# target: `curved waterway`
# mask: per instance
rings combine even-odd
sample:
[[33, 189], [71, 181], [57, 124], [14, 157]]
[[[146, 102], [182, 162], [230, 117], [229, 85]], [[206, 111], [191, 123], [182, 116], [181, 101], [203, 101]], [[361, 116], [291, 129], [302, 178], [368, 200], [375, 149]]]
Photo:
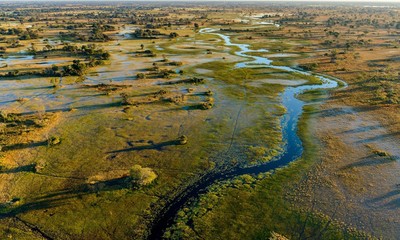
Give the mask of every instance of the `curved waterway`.
[[303, 152], [302, 142], [297, 134], [297, 126], [298, 120], [302, 113], [304, 102], [296, 98], [297, 95], [309, 90], [337, 88], [338, 84], [337, 81], [324, 76], [285, 66], [271, 66], [272, 60], [262, 57], [247, 55], [251, 52], [268, 52], [264, 49], [258, 50], [251, 50], [249, 44], [242, 44], [232, 43], [230, 36], [219, 33], [215, 33], [216, 29], [204, 28], [199, 33], [215, 34], [224, 40], [226, 46], [234, 46], [241, 49], [234, 54], [250, 59], [247, 61], [236, 64], [236, 68], [245, 68], [255, 64], [259, 67], [278, 69], [285, 71], [298, 73], [306, 75], [314, 75], [321, 80], [321, 85], [306, 85], [294, 87], [287, 87], [281, 95], [281, 103], [287, 110], [281, 121], [283, 137], [285, 144], [283, 153], [269, 162], [253, 166], [243, 167], [239, 167], [222, 172], [212, 172], [205, 175], [197, 182], [178, 194], [176, 197], [167, 203], [153, 223], [149, 237], [149, 239], [161, 239], [165, 230], [173, 224], [176, 214], [189, 200], [197, 198], [201, 194], [206, 193], [209, 186], [219, 181], [230, 179], [245, 174], [253, 174], [264, 173], [287, 165], [301, 156]]

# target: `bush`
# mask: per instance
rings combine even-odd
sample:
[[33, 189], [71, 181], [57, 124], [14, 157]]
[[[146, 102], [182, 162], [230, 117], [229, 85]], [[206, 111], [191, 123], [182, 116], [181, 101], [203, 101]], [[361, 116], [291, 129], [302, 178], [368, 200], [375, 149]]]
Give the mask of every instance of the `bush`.
[[307, 64], [302, 64], [298, 66], [307, 71], [311, 71], [315, 70], [318, 66], [318, 64], [316, 63], [305, 63]]
[[269, 240], [286, 240], [289, 239], [284, 236], [280, 234], [275, 232], [271, 232], [271, 236], [270, 236]]
[[138, 105], [138, 104], [134, 99], [130, 97], [125, 93], [121, 93], [120, 95], [122, 98], [121, 104], [122, 103], [124, 105]]
[[130, 176], [132, 180], [133, 183], [139, 186], [145, 186], [150, 184], [157, 178], [157, 174], [150, 168], [144, 168], [139, 165], [135, 165], [131, 168], [130, 172]]
[[207, 110], [212, 108], [213, 107], [213, 103], [209, 102], [203, 102], [200, 104], [200, 108], [203, 110]]
[[174, 66], [181, 66], [184, 64], [182, 62], [176, 61], [172, 61], [174, 62], [170, 62], [169, 65]]
[[214, 104], [214, 99], [211, 97], [210, 97], [204, 102], [200, 103], [200, 108], [204, 110], [207, 110], [212, 108]]
[[15, 120], [15, 115], [13, 114], [8, 114], [7, 112], [3, 111], [0, 110], [0, 122], [7, 123], [7, 122], [11, 122]]
[[192, 78], [190, 78], [186, 80], [184, 80], [185, 82], [195, 84], [204, 84], [205, 82], [206, 81], [202, 78], [198, 78], [194, 77]]
[[179, 137], [178, 140], [179, 144], [183, 145], [187, 144], [188, 138], [184, 135], [183, 135]]
[[61, 139], [58, 137], [53, 136], [49, 138], [48, 141], [48, 145], [50, 146], [54, 146], [60, 144], [61, 144]]
[[143, 79], [147, 76], [143, 73], [138, 73], [137, 76], [138, 79]]

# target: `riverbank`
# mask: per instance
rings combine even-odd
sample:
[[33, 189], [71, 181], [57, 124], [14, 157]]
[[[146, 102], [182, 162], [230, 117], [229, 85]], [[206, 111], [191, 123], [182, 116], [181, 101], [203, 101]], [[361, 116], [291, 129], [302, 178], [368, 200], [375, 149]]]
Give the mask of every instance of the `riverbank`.
[[[314, 126], [321, 102], [316, 101], [311, 105], [307, 105], [299, 122], [299, 135], [303, 141], [304, 151], [302, 157], [284, 168], [280, 168], [275, 171], [254, 176], [248, 175], [243, 175], [230, 180], [217, 183], [204, 194], [200, 196], [198, 200], [194, 200], [178, 212], [176, 222], [164, 235], [169, 239], [267, 239], [276, 233], [290, 239], [314, 238], [319, 239], [372, 238], [372, 237], [345, 224], [336, 220], [334, 216], [317, 211], [315, 206], [301, 206], [297, 203], [310, 192], [306, 191], [300, 194], [299, 187], [308, 177], [307, 172], [318, 163], [321, 145], [316, 136]], [[306, 96], [309, 100], [315, 99], [316, 94]], [[317, 96], [327, 96], [320, 92]]]
[[[211, 205], [215, 204], [222, 188], [240, 187], [243, 183], [245, 185], [250, 184], [254, 188], [259, 182], [253, 177], [258, 175], [258, 180], [262, 180], [265, 175], [269, 176], [272, 172], [282, 169], [291, 168], [296, 164], [292, 163], [303, 154], [304, 147], [297, 134], [297, 126], [299, 118], [302, 116], [304, 102], [296, 98], [298, 95], [311, 90], [317, 93], [319, 89], [326, 89], [338, 87], [338, 83], [326, 77], [315, 75], [322, 82], [318, 85], [309, 85], [294, 87], [289, 87], [285, 89], [280, 97], [282, 100], [282, 106], [286, 109], [286, 113], [281, 119], [281, 128], [283, 133], [284, 149], [282, 153], [273, 158], [271, 163], [261, 164], [257, 166], [242, 169], [238, 168], [226, 173], [222, 172], [210, 176], [196, 186], [190, 188], [176, 199], [171, 201], [171, 206], [167, 206], [164, 212], [157, 218], [151, 233], [150, 239], [156, 239], [161, 238], [164, 229], [168, 228], [165, 233], [167, 238], [176, 238], [187, 237], [191, 234], [189, 230], [192, 229], [193, 233], [199, 234], [189, 222], [193, 222], [201, 208], [204, 215], [204, 205], [209, 205], [211, 200]], [[313, 73], [303, 71], [285, 66], [271, 66], [272, 61], [264, 57], [256, 57], [248, 55], [249, 52], [268, 51], [264, 50], [251, 51], [248, 44], [232, 43], [230, 36], [219, 33], [214, 33], [216, 30], [208, 28], [202, 30], [203, 33], [214, 34], [222, 38], [227, 46], [237, 47], [240, 50], [234, 53], [239, 56], [249, 58], [249, 61], [236, 64], [236, 68], [245, 68], [249, 65], [255, 62], [262, 68], [269, 68], [282, 70], [299, 75], [308, 76]], [[238, 211], [234, 209], [226, 209], [226, 214]], [[176, 225], [170, 227], [171, 221], [175, 217]], [[205, 191], [210, 191], [205, 194], [199, 194]], [[190, 205], [193, 200], [196, 206]], [[309, 224], [306, 218], [304, 225]], [[307, 144], [309, 148], [312, 148], [311, 144]], [[317, 214], [311, 210], [310, 214]], [[287, 216], [294, 213], [285, 213]], [[206, 231], [203, 228], [200, 233]], [[244, 196], [238, 198], [243, 200]], [[284, 180], [281, 184], [287, 183]], [[234, 237], [227, 235], [228, 238]], [[333, 229], [339, 229], [337, 226]], [[184, 207], [187, 209], [185, 213]], [[267, 232], [267, 236], [271, 233]], [[317, 223], [310, 223], [313, 225]]]
[[[305, 211], [306, 216], [301, 225], [311, 224], [311, 228], [317, 229], [317, 218], [312, 217], [312, 223], [308, 223], [308, 216], [316, 214], [323, 219], [329, 219], [326, 224], [326, 227], [332, 222], [336, 229], [347, 229], [348, 238], [352, 234], [358, 237], [367, 237], [369, 232], [376, 237], [382, 236], [382, 229], [392, 230], [392, 232], [385, 233], [384, 236], [393, 237], [393, 226], [398, 222], [390, 220], [396, 217], [392, 213], [385, 217], [385, 213], [369, 218], [374, 222], [378, 222], [384, 220], [383, 224], [369, 224], [365, 221], [359, 221], [362, 216], [355, 219], [353, 216], [362, 213], [359, 211], [353, 211], [360, 205], [354, 204], [350, 206], [341, 205], [345, 210], [339, 208], [340, 203], [337, 199], [328, 197], [332, 195], [332, 192], [326, 192], [320, 191], [328, 186], [331, 191], [337, 191], [336, 186], [331, 187], [325, 183], [320, 183], [321, 179], [311, 175], [315, 174], [320, 177], [318, 171], [323, 165], [323, 168], [331, 168], [320, 159], [327, 160], [332, 164], [331, 169], [335, 169], [337, 163], [335, 155], [324, 150], [324, 146], [330, 151], [339, 151], [336, 148], [330, 149], [323, 144], [318, 148], [310, 148], [320, 153], [313, 156], [317, 165], [311, 164], [308, 168], [312, 167], [312, 174], [308, 173], [304, 175], [305, 177], [300, 182], [298, 189], [294, 190], [295, 194], [287, 194], [292, 196], [292, 202], [303, 214]], [[167, 236], [172, 238], [186, 236], [195, 237], [209, 239], [212, 235], [217, 236], [223, 235], [229, 238], [236, 236], [230, 234], [239, 234], [243, 231], [248, 233], [250, 232], [254, 233], [253, 229], [242, 230], [246, 227], [242, 224], [240, 228], [222, 232], [217, 228], [226, 229], [230, 227], [222, 225], [226, 223], [224, 219], [220, 219], [215, 215], [232, 212], [239, 213], [236, 209], [242, 209], [238, 206], [233, 207], [224, 206], [224, 204], [233, 204], [230, 194], [236, 194], [237, 199], [241, 199], [241, 203], [254, 201], [247, 198], [250, 197], [229, 188], [235, 188], [244, 191], [249, 188], [256, 188], [257, 182], [250, 175], [239, 177], [236, 182], [229, 181], [217, 184], [217, 186], [212, 187], [208, 193], [201, 196], [199, 200], [193, 203], [180, 211], [176, 220], [176, 224], [167, 231]], [[315, 117], [319, 120], [314, 122], [318, 128], [311, 131], [325, 141], [325, 136], [331, 137], [328, 132], [321, 133], [320, 129], [332, 129], [332, 125], [337, 128], [332, 130], [338, 134], [348, 122], [353, 120], [351, 118], [347, 119], [334, 119], [330, 122], [323, 119], [331, 114], [333, 117], [344, 115], [339, 112], [336, 116], [336, 112], [340, 108], [322, 109], [314, 112], [318, 113]], [[364, 141], [362, 140], [352, 144], [346, 143], [352, 145], [348, 148], [345, 144], [338, 144], [336, 147], [341, 146], [349, 151], [339, 150], [342, 154], [351, 153], [353, 148], [362, 150], [358, 152], [367, 150], [371, 154], [378, 158], [377, 161], [388, 161], [384, 159], [390, 159], [395, 165], [397, 153], [389, 153], [372, 145], [366, 144], [361, 148], [359, 143]], [[365, 177], [371, 174], [371, 171], [367, 171], [362, 178], [357, 175], [358, 179], [352, 179], [346, 184], [354, 188], [358, 188], [353, 184], [372, 186]], [[246, 44], [235, 45], [225, 36], [217, 34], [226, 41], [228, 45], [235, 46], [242, 50], [238, 55], [245, 57], [248, 50]], [[312, 101], [324, 100], [329, 99], [328, 95], [319, 94], [317, 90], [310, 95], [302, 96], [307, 98]], [[353, 119], [357, 122], [357, 126], [347, 125], [356, 128], [368, 125], [368, 118], [363, 120]], [[389, 149], [393, 150], [397, 147], [393, 145], [394, 138], [388, 140], [385, 149]], [[231, 215], [228, 219], [232, 219], [235, 224], [247, 221]], [[305, 234], [305, 229], [301, 230], [297, 230], [288, 234], [292, 237], [297, 236], [296, 234]], [[351, 173], [343, 174], [335, 172], [333, 176], [341, 175], [341, 177], [351, 178], [355, 175]], [[269, 60], [264, 61], [261, 57], [257, 57], [256, 64], [270, 64]], [[384, 196], [392, 199], [391, 205], [395, 204], [393, 200], [396, 190]], [[311, 182], [309, 186], [310, 188], [306, 190], [301, 186], [306, 181]], [[316, 200], [318, 198], [325, 198], [331, 201], [328, 203], [323, 203]], [[349, 129], [343, 131], [349, 133], [359, 133], [360, 130]], [[313, 233], [320, 237], [322, 233], [327, 228], [323, 228], [318, 231]], [[316, 190], [313, 188], [319, 188], [319, 195], [325, 197], [314, 197]], [[368, 134], [373, 139], [378, 133], [373, 131]], [[244, 207], [243, 212], [248, 212], [252, 207], [246, 204], [247, 207]], [[341, 215], [346, 214], [347, 218], [352, 217], [351, 221], [345, 220]], [[207, 224], [207, 222], [217, 223], [218, 228]], [[246, 63], [241, 63], [236, 65], [238, 67], [243, 67], [247, 65]], [[380, 232], [373, 231], [370, 226], [374, 226], [373, 228], [380, 229]], [[285, 70], [291, 70], [287, 67], [276, 67]], [[300, 204], [309, 199], [309, 204]], [[353, 208], [352, 211], [346, 212], [346, 208]], [[333, 98], [337, 100], [337, 95], [333, 93]], [[323, 177], [329, 178], [327, 174], [323, 173]], [[264, 237], [271, 233], [272, 226], [269, 231]], [[269, 224], [274, 227], [276, 223], [273, 222]], [[345, 92], [348, 90], [340, 90], [337, 92]], [[343, 113], [347, 114], [348, 112], [345, 108]], [[240, 188], [243, 184], [247, 188]], [[365, 132], [370, 130], [367, 126]], [[363, 213], [366, 217], [367, 210]], [[215, 210], [215, 208], [222, 209], [224, 210]], [[349, 109], [351, 115], [353, 110]], [[392, 175], [394, 178], [396, 170]], [[304, 237], [304, 235], [300, 235], [297, 237]], [[305, 172], [310, 171], [304, 168]], [[371, 140], [363, 139], [367, 142]], [[392, 177], [391, 181], [396, 181]], [[329, 123], [330, 127], [325, 125]], [[247, 220], [252, 221], [249, 217]], [[340, 238], [346, 237], [342, 235]], [[270, 210], [263, 210], [267, 212]], [[255, 222], [253, 226], [257, 225]], [[360, 232], [365, 231], [366, 233]]]

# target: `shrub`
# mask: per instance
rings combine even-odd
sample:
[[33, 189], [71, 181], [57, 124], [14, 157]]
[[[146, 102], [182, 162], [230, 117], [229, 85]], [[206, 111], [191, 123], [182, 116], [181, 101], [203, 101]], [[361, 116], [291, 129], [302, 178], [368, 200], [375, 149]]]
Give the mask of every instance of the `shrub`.
[[157, 178], [157, 174], [150, 168], [143, 168], [143, 167], [139, 165], [135, 165], [131, 168], [130, 172], [130, 176], [132, 180], [133, 183], [139, 186], [145, 186], [150, 184]]
[[207, 110], [212, 108], [214, 104], [214, 99], [212, 97], [208, 97], [210, 98], [207, 98], [205, 102], [200, 103], [200, 108], [204, 110]]
[[176, 61], [172, 61], [174, 62], [170, 62], [169, 65], [176, 66], [181, 66], [184, 64], [182, 62]]
[[61, 139], [59, 137], [53, 136], [49, 138], [48, 141], [48, 145], [50, 146], [54, 146], [60, 144], [61, 144]]
[[199, 78], [193, 77], [191, 78], [190, 78], [184, 81], [188, 82], [186, 83], [199, 84], [204, 84], [205, 82], [206, 81], [202, 78]]
[[272, 233], [271, 231], [271, 235], [269, 239], [270, 240], [285, 240], [289, 239], [284, 236], [280, 234], [273, 231]]
[[318, 63], [305, 63], [307, 64], [302, 64], [298, 66], [300, 67], [307, 71], [311, 71], [315, 70], [318, 66]]
[[1, 111], [0, 109], [0, 121], [4, 123], [11, 122], [15, 120], [15, 116], [14, 114], [10, 114], [4, 111]]
[[139, 79], [143, 79], [147, 76], [143, 73], [137, 73], [137, 78]]
[[125, 93], [121, 93], [120, 95], [122, 98], [121, 104], [122, 103], [124, 105], [137, 105], [136, 101], [134, 101], [134, 99], [130, 97]]
[[211, 109], [213, 107], [213, 103], [209, 102], [204, 102], [200, 104], [201, 109], [206, 110]]
[[188, 138], [184, 135], [183, 135], [179, 137], [178, 140], [179, 144], [183, 145], [187, 144]]

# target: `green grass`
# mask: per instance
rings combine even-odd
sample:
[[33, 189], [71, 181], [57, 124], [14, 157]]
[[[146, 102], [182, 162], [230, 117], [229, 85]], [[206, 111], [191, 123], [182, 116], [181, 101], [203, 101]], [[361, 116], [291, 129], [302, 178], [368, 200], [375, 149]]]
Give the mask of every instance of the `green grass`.
[[[236, 148], [243, 152], [248, 163], [267, 161], [279, 152], [281, 143], [281, 130], [279, 126], [279, 118], [284, 112], [276, 97], [286, 88], [277, 84], [250, 85], [250, 81], [268, 78], [281, 78], [274, 70], [262, 68], [236, 69], [233, 63], [214, 61], [185, 69], [185, 77], [195, 73], [196, 67], [213, 71], [203, 76], [213, 78], [201, 86], [182, 84], [178, 86], [141, 86], [125, 92], [139, 99], [149, 99], [151, 95], [139, 96], [162, 89], [179, 94], [185, 92], [187, 88], [194, 88], [197, 93], [210, 89], [214, 92], [215, 105], [212, 109], [205, 111], [183, 108], [204, 100], [204, 96], [187, 96], [187, 102], [178, 104], [162, 102], [145, 104], [122, 111], [125, 106], [118, 105], [120, 98], [117, 94], [86, 99], [72, 104], [78, 111], [63, 114], [63, 120], [49, 135], [62, 138], [61, 144], [53, 146], [40, 146], [32, 149], [33, 156], [21, 159], [20, 165], [40, 164], [44, 168], [37, 171], [22, 171], [14, 174], [6, 195], [21, 200], [9, 205], [2, 205], [1, 212], [16, 216], [36, 226], [54, 238], [116, 239], [137, 238], [144, 236], [148, 226], [148, 221], [163, 201], [186, 186], [196, 181], [199, 175], [218, 165], [218, 160], [224, 161], [232, 139]], [[257, 176], [246, 175], [217, 185], [201, 198], [196, 207], [179, 213], [183, 219], [176, 231], [185, 228], [189, 237], [195, 236], [186, 222], [189, 218], [193, 220], [195, 228], [207, 238], [211, 239], [215, 236], [231, 238], [241, 237], [264, 238], [273, 230], [285, 234], [286, 218], [292, 223], [305, 216], [290, 207], [284, 200], [285, 189], [293, 181], [297, 181], [313, 162], [313, 145], [307, 142], [308, 135], [304, 133], [307, 150], [302, 160], [272, 175], [268, 173]], [[182, 37], [170, 41], [165, 39], [153, 44], [151, 40], [136, 41], [130, 40], [133, 51], [139, 50], [141, 43], [158, 54], [178, 54], [190, 57], [206, 49], [180, 50], [171, 48], [177, 44], [191, 44], [195, 41]], [[127, 176], [131, 167], [136, 164], [153, 170], [158, 177], [150, 184], [139, 189], [133, 189]], [[8, 238], [10, 234], [17, 239], [36, 239], [34, 235], [24, 228], [2, 219], [0, 223], [0, 238]], [[290, 49], [289, 45], [282, 42], [266, 42], [246, 41], [256, 48], [269, 48], [273, 51]], [[222, 46], [223, 42], [208, 41], [219, 38], [212, 34], [196, 34], [196, 41], [204, 41], [216, 46]], [[181, 135], [188, 135], [188, 145], [166, 145], [161, 149], [152, 146], [159, 146], [177, 139]], [[306, 79], [313, 83], [317, 82], [315, 78], [292, 73], [279, 73], [290, 79]], [[93, 94], [90, 89], [78, 90], [66, 94], [67, 98]], [[238, 47], [231, 47], [220, 51], [233, 53]], [[96, 106], [90, 109], [78, 108], [83, 105]], [[155, 44], [165, 49], [161, 51], [155, 49]], [[232, 219], [234, 224], [227, 223], [226, 219]], [[49, 105], [57, 106], [49, 100]]]
[[9, 239], [30, 240], [39, 240], [44, 239], [38, 234], [33, 233], [35, 232], [21, 230], [21, 228], [25, 225], [21, 222], [17, 221], [6, 220], [2, 219], [4, 220], [0, 220], [0, 238], [3, 239]]
[[273, 63], [272, 61], [271, 65], [276, 66], [292, 66], [294, 65], [293, 62], [288, 59], [281, 59], [277, 60], [273, 60]]
[[[213, 166], [213, 156], [224, 151], [229, 144], [235, 122], [234, 116], [238, 110], [237, 106], [243, 105], [243, 112], [236, 131], [238, 142], [257, 146], [269, 140], [268, 151], [275, 146], [271, 139], [279, 136], [276, 130], [276, 119], [281, 113], [279, 106], [274, 106], [273, 98], [266, 96], [267, 92], [254, 94], [255, 90], [248, 90], [247, 96], [243, 95], [245, 87], [241, 86], [241, 78], [247, 75], [246, 71], [238, 69], [236, 73], [242, 76], [232, 75], [232, 85], [222, 81], [207, 81], [204, 86], [183, 85], [179, 87], [173, 86], [152, 86], [140, 89], [125, 90], [129, 95], [139, 98], [149, 98], [140, 94], [157, 92], [161, 87], [168, 92], [183, 91], [189, 87], [194, 88], [194, 92], [203, 92], [207, 89], [213, 89], [216, 107], [208, 111], [193, 110], [189, 112], [181, 109], [190, 103], [202, 100], [202, 96], [188, 96], [188, 103], [177, 104], [169, 103], [160, 103], [133, 107], [123, 112], [124, 106], [118, 105], [120, 99], [117, 94], [108, 97], [104, 96], [88, 99], [75, 105], [78, 110], [64, 114], [65, 118], [50, 135], [62, 138], [61, 144], [49, 147], [43, 146], [35, 148], [35, 158], [24, 160], [26, 164], [38, 163], [45, 167], [38, 172], [22, 172], [17, 174], [9, 191], [10, 196], [20, 198], [19, 203], [7, 207], [1, 211], [18, 216], [57, 238], [66, 238], [66, 236], [107, 239], [111, 230], [116, 238], [143, 236], [147, 224], [146, 219], [153, 215], [154, 206], [160, 206], [160, 197], [168, 197], [178, 189], [196, 180], [197, 176]], [[113, 181], [128, 174], [131, 167], [136, 164], [153, 169], [158, 177], [151, 185], [140, 189], [133, 189], [125, 182], [112, 185]], [[188, 135], [188, 144], [180, 146], [166, 146], [164, 150], [150, 149], [128, 151], [131, 147], [128, 142], [134, 146], [149, 146], [151, 141], [156, 144], [174, 140], [181, 134]], [[99, 105], [93, 109], [78, 108], [82, 106]], [[242, 94], [241, 98], [228, 94], [228, 92]], [[229, 66], [224, 63], [216, 63], [220, 67]], [[207, 67], [219, 70], [210, 63]], [[102, 179], [92, 184], [93, 179]], [[85, 89], [85, 93], [90, 93], [91, 89]], [[123, 150], [114, 154], [114, 150]], [[254, 138], [255, 133], [261, 137]]]
[[[17, 214], [23, 219], [34, 224], [47, 233], [58, 238], [63, 238], [67, 235], [76, 237], [80, 236], [82, 229], [85, 229], [84, 237], [107, 238], [107, 231], [99, 231], [99, 229], [116, 229], [114, 237], [121, 238], [125, 236], [139, 236], [146, 227], [143, 217], [150, 214], [151, 206], [159, 197], [170, 194], [171, 190], [195, 179], [197, 174], [208, 169], [207, 154], [209, 150], [214, 150], [220, 146], [212, 146], [202, 117], [185, 122], [185, 112], [168, 111], [162, 115], [152, 115], [153, 121], [144, 120], [151, 110], [139, 109], [127, 114], [121, 112], [122, 106], [94, 111], [88, 114], [81, 110], [77, 111], [75, 116], [62, 123], [52, 135], [60, 136], [63, 143], [50, 147], [44, 146], [36, 148], [37, 154], [33, 161], [42, 163], [44, 167], [39, 173], [23, 172], [16, 175], [15, 182], [9, 192], [11, 196], [22, 198], [19, 203], [1, 210], [12, 214]], [[136, 191], [131, 189], [129, 185], [124, 183], [112, 184], [112, 181], [124, 176], [135, 163], [145, 167], [151, 167], [159, 176], [153, 185]], [[150, 141], [161, 143], [177, 139], [180, 123], [192, 130], [184, 134], [189, 136], [189, 144], [182, 146], [166, 146], [164, 151], [153, 149], [137, 151], [129, 151], [128, 141], [134, 141], [135, 146], [148, 146]], [[164, 105], [153, 105], [152, 109], [165, 110], [174, 106], [170, 104]], [[103, 177], [99, 184], [91, 185], [88, 180], [98, 176]], [[114, 154], [109, 152], [125, 149], [128, 151]], [[192, 123], [198, 127], [189, 127]], [[134, 121], [127, 121], [131, 116]]]
[[[332, 219], [327, 216], [293, 206], [285, 197], [287, 190], [291, 188], [294, 183], [298, 182], [305, 173], [315, 164], [318, 142], [308, 130], [308, 123], [316, 109], [315, 105], [306, 105], [304, 109], [304, 113], [299, 124], [299, 133], [302, 139], [305, 149], [302, 157], [285, 168], [279, 169], [272, 173], [267, 173], [256, 176], [244, 175], [231, 180], [218, 183], [211, 187], [206, 194], [201, 195], [200, 199], [180, 211], [176, 220], [176, 224], [167, 231], [166, 236], [171, 239], [215, 239], [215, 235], [220, 239], [267, 239], [273, 230], [290, 238], [311, 237], [321, 239], [366, 238], [365, 234], [348, 228], [334, 221], [327, 225]], [[304, 228], [304, 235], [298, 236]]]

